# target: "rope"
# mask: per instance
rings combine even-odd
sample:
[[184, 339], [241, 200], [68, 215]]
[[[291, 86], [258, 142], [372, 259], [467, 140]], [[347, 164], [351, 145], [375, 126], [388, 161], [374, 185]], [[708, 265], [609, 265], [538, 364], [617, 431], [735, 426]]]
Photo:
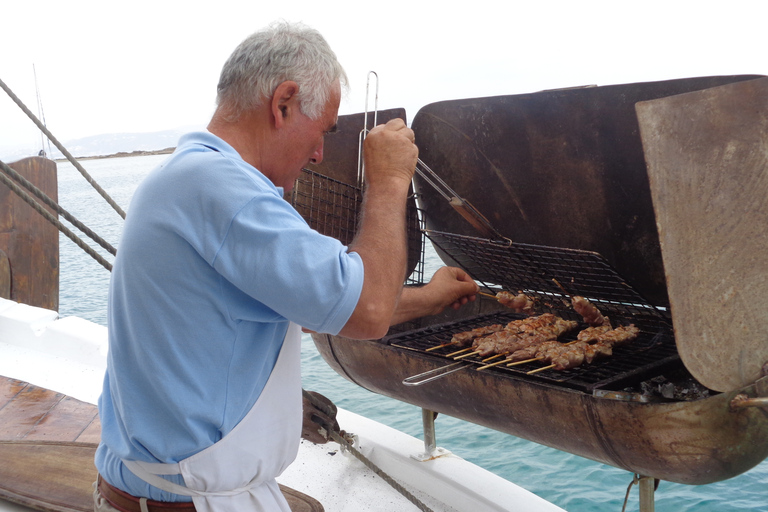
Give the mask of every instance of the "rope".
[[53, 200], [42, 191], [4, 162], [0, 161], [0, 169], [14, 179], [30, 192], [31, 192], [48, 206], [55, 210], [69, 222], [79, 229], [89, 237], [114, 256], [116, 255], [116, 249], [110, 244], [82, 223]]
[[21, 101], [0, 78], [0, 86], [22, 110], [37, 126], [73, 165], [94, 188], [113, 208], [125, 220], [126, 214], [120, 207], [96, 182], [80, 164], [53, 135], [47, 128]]
[[109, 271], [112, 271], [112, 265], [64, 225], [52, 214], [30, 196], [7, 176], [0, 172], [0, 181], [13, 191], [39, 213], [55, 226], [70, 239]]
[[632, 486], [638, 484], [639, 482], [639, 475], [635, 474], [633, 474], [633, 478], [629, 485], [628, 485], [623, 504], [622, 508], [622, 512], [625, 512], [629, 497]]
[[[423, 512], [434, 512], [434, 511], [382, 470], [363, 454], [352, 445], [341, 433], [330, 426], [324, 424], [323, 426], [329, 433], [331, 438], [345, 449], [350, 451], [354, 456], [391, 486]], [[310, 403], [328, 415], [327, 407], [306, 391], [302, 389], [303, 396], [310, 401]]]

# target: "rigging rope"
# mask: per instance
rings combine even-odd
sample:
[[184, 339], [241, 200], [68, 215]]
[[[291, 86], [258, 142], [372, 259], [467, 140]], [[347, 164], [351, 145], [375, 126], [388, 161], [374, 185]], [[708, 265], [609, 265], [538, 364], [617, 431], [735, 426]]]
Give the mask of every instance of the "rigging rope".
[[79, 229], [102, 247], [113, 255], [116, 255], [116, 249], [110, 244], [77, 219], [33, 184], [5, 163], [0, 160], [0, 169], [45, 203], [48, 206], [55, 210], [69, 222]]
[[[7, 176], [0, 172], [0, 181], [14, 192], [45, 218], [54, 225], [77, 245], [99, 262], [105, 268], [111, 272], [113, 266], [99, 254], [84, 242], [75, 234], [65, 226], [52, 214], [30, 196]], [[5, 164], [3, 164], [3, 170], [5, 170]]]
[[10, 89], [0, 78], [0, 86], [22, 110], [54, 144], [61, 152], [75, 167], [94, 188], [113, 208], [124, 220], [126, 215], [120, 207], [96, 182], [80, 164], [39, 120]]

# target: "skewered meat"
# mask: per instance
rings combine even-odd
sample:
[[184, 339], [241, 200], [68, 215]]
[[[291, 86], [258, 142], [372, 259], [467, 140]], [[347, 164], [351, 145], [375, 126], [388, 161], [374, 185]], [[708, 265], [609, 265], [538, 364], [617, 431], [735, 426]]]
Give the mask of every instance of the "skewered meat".
[[577, 338], [580, 341], [584, 341], [589, 343], [593, 343], [597, 341], [599, 336], [603, 334], [612, 329], [609, 319], [605, 316], [605, 321], [602, 325], [594, 327], [588, 327], [578, 333]]
[[586, 323], [594, 327], [603, 325], [605, 319], [597, 307], [592, 304], [589, 300], [581, 296], [576, 296], [572, 298], [572, 305], [575, 311], [581, 315]]
[[506, 356], [506, 360], [514, 362], [521, 361], [525, 361], [537, 358], [536, 354], [539, 349], [539, 345], [533, 345], [528, 347], [520, 349]]
[[573, 368], [582, 364], [585, 359], [585, 346], [578, 344], [584, 342], [577, 342], [572, 344], [562, 345], [546, 352], [545, 360], [554, 366], [554, 370], [563, 370]]
[[524, 338], [519, 334], [504, 330], [481, 338], [477, 338], [473, 344], [473, 349], [479, 356], [484, 357], [493, 354], [503, 353], [515, 351], [524, 346]]
[[496, 297], [499, 303], [519, 313], [532, 314], [533, 312], [533, 301], [523, 293], [520, 293], [516, 296], [509, 292], [505, 291], [501, 291], [496, 294]]
[[451, 344], [458, 344], [462, 346], [469, 346], [476, 338], [484, 336], [503, 330], [505, 326], [501, 324], [494, 324], [492, 325], [479, 327], [471, 330], [454, 334], [451, 340]]
[[577, 322], [565, 320], [552, 314], [546, 314], [509, 323], [506, 329], [481, 338], [476, 338], [472, 348], [482, 357], [494, 354], [500, 354], [511, 353], [529, 346], [556, 339], [563, 334], [577, 327]]
[[548, 313], [543, 313], [545, 314], [511, 321], [505, 327], [506, 330], [511, 332], [522, 333], [536, 331], [555, 323], [557, 318], [554, 314]]
[[586, 363], [590, 363], [598, 357], [608, 357], [612, 355], [612, 346], [610, 343], [602, 342], [598, 342], [593, 344], [588, 344], [584, 349]]
[[598, 343], [602, 342], [611, 344], [611, 346], [616, 346], [634, 340], [638, 335], [640, 331], [633, 323], [628, 326], [620, 326], [614, 329], [609, 330], [597, 336], [597, 341]]
[[591, 363], [597, 357], [612, 356], [613, 346], [630, 341], [636, 338], [639, 333], [639, 329], [633, 325], [623, 326], [608, 330], [598, 335], [595, 343], [591, 343], [581, 340], [568, 344], [562, 344], [558, 347], [554, 345], [550, 346], [540, 345], [541, 349], [536, 352], [535, 357], [551, 364], [555, 370], [563, 370], [577, 367], [584, 362]]

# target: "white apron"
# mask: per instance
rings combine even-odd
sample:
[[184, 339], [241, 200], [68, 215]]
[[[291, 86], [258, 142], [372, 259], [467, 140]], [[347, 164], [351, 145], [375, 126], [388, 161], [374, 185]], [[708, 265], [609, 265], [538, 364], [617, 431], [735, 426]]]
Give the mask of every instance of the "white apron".
[[[275, 480], [296, 457], [301, 439], [302, 409], [300, 364], [301, 332], [299, 326], [291, 322], [274, 368], [260, 396], [252, 408], [233, 430], [213, 445], [176, 464], [150, 463], [122, 460], [128, 469], [151, 485], [175, 494], [191, 496], [197, 511], [202, 512], [290, 512], [290, 509]], [[177, 485], [158, 475], [182, 474], [186, 486]]]

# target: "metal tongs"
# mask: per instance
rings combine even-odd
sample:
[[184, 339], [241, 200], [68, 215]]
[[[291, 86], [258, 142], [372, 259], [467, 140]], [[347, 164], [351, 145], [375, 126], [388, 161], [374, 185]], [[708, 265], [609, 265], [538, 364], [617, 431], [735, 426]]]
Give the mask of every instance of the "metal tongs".
[[496, 231], [487, 219], [470, 203], [461, 197], [452, 189], [430, 168], [421, 160], [417, 158], [416, 172], [430, 185], [447, 200], [452, 207], [466, 220], [476, 229], [487, 238], [509, 240]]
[[[467, 221], [484, 236], [491, 239], [511, 241], [496, 231], [485, 216], [480, 213], [471, 203], [460, 196], [427, 165], [421, 159], [417, 159], [416, 173], [446, 199], [451, 206]], [[364, 119], [364, 126], [359, 136], [357, 186], [362, 189], [364, 178], [363, 143], [368, 132], [368, 105], [371, 74], [376, 78], [376, 88], [373, 113], [374, 117], [374, 127], [377, 123], [378, 107], [378, 76], [376, 72], [369, 70], [366, 91], [366, 95]]]

